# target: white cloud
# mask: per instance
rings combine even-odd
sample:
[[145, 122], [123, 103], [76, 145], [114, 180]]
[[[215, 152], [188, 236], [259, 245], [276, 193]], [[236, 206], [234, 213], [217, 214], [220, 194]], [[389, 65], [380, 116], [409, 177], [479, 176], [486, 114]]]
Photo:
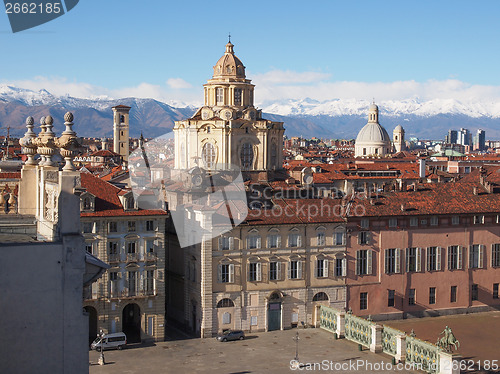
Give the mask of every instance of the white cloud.
[[192, 85], [183, 79], [181, 78], [171, 78], [167, 80], [166, 83], [170, 88], [175, 89], [188, 89], [192, 87]]
[[299, 72], [288, 70], [284, 71], [280, 70], [274, 70], [261, 74], [257, 74], [252, 77], [253, 81], [257, 84], [270, 84], [302, 84], [307, 83], [320, 82], [329, 79], [331, 75], [326, 73], [314, 72]]

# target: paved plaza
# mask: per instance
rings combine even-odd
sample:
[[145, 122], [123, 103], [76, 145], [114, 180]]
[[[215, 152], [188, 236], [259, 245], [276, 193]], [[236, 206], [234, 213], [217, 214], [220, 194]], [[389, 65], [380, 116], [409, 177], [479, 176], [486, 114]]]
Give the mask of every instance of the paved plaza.
[[388, 372], [417, 373], [417, 371], [405, 370], [388, 370], [392, 359], [384, 354], [375, 354], [365, 349], [359, 352], [357, 344], [344, 339], [334, 340], [333, 334], [320, 329], [295, 329], [291, 330], [248, 334], [246, 340], [221, 343], [214, 338], [176, 340], [157, 343], [150, 346], [131, 346], [121, 351], [105, 351], [106, 366], [97, 365], [98, 353], [94, 351], [89, 353], [89, 359], [92, 363], [89, 369], [90, 374], [113, 373], [176, 373], [275, 373], [312, 372], [304, 367], [300, 370], [290, 370], [290, 362], [295, 356], [295, 334], [299, 331], [299, 362], [317, 364], [315, 371], [342, 373], [384, 373]]

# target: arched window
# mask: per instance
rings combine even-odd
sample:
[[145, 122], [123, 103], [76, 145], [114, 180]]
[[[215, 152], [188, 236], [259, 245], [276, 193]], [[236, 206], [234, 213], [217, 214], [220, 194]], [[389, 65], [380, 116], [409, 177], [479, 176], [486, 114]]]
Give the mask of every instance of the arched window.
[[83, 200], [83, 210], [91, 210], [92, 208], [91, 201], [89, 197], [85, 197]]
[[327, 301], [329, 300], [328, 295], [324, 292], [319, 292], [315, 294], [313, 298], [313, 301]]
[[124, 123], [125, 121], [125, 116], [124, 115], [120, 115], [120, 123]]
[[248, 143], [244, 143], [242, 146], [241, 151], [241, 164], [243, 169], [246, 170], [251, 169], [254, 156], [253, 148], [252, 144]]
[[223, 298], [225, 299], [221, 299], [217, 304], [217, 308], [234, 307], [234, 303], [231, 299], [227, 298]]
[[214, 167], [216, 155], [214, 145], [211, 143], [206, 143], [203, 148], [202, 153], [202, 159], [204, 164], [207, 169], [211, 169]]

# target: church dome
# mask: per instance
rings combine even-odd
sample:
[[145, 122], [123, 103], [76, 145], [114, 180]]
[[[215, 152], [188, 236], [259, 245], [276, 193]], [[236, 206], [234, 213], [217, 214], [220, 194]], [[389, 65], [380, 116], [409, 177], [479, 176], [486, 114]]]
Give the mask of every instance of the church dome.
[[394, 130], [394, 132], [400, 132], [404, 131], [402, 126], [401, 125], [397, 125]]
[[219, 59], [214, 67], [214, 71], [213, 78], [245, 78], [245, 67], [239, 58], [235, 56], [233, 48], [234, 46], [231, 42], [227, 42], [226, 47], [225, 54]]
[[379, 123], [373, 122], [369, 122], [361, 129], [357, 136], [356, 140], [356, 144], [386, 143], [390, 143], [390, 138], [387, 132]]
[[370, 111], [378, 111], [379, 109], [377, 105], [373, 103], [373, 104], [370, 105], [369, 110]]

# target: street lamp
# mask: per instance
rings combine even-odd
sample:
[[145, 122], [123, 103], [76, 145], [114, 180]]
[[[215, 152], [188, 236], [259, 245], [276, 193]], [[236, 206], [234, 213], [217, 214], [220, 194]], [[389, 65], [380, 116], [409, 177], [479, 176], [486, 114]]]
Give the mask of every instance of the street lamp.
[[101, 328], [99, 333], [100, 339], [100, 355], [98, 360], [98, 364], [101, 365], [105, 365], [105, 361], [103, 352], [104, 344], [104, 335], [105, 335], [102, 329]]
[[300, 340], [299, 336], [299, 332], [297, 330], [296, 335], [293, 339], [296, 343], [296, 349], [295, 356], [294, 360], [298, 362], [299, 362], [298, 350], [299, 338]]

